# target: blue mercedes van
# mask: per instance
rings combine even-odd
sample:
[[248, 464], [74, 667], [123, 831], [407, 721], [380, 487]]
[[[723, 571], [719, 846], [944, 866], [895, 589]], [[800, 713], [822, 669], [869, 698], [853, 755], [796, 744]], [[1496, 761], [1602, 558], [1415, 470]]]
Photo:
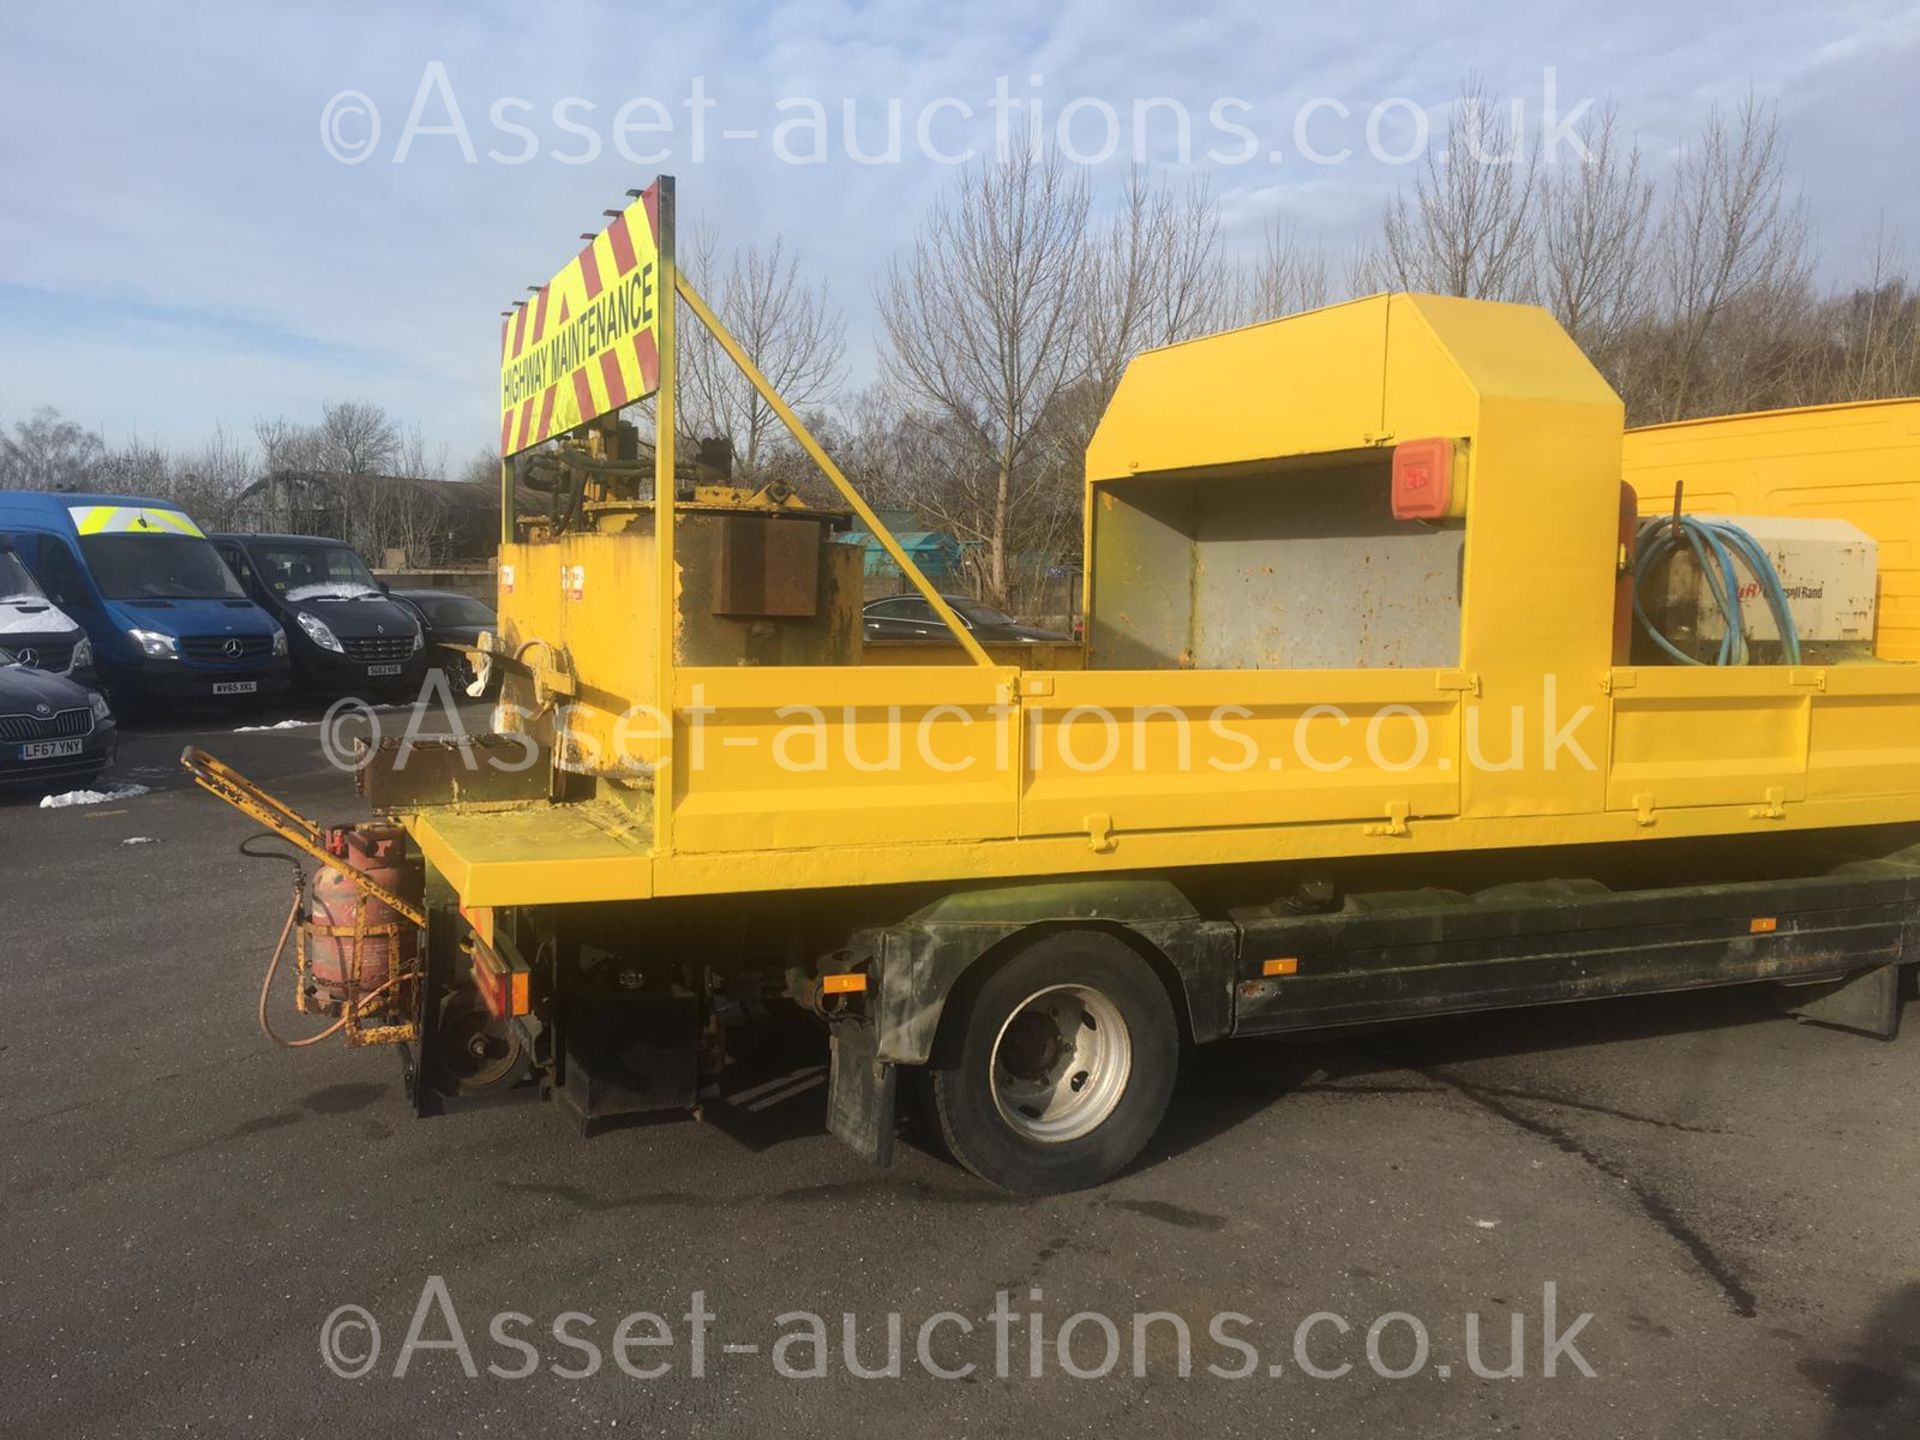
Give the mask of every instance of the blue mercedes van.
[[117, 701], [237, 700], [283, 693], [290, 683], [286, 635], [251, 599], [196, 523], [181, 508], [166, 501], [115, 496], [35, 492], [0, 492], [0, 529], [51, 600], [87, 632], [101, 679]]

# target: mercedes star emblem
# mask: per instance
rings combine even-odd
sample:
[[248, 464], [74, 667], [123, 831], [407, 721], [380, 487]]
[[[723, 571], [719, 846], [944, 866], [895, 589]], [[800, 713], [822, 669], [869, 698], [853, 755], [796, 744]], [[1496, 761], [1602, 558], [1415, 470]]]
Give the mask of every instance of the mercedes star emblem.
[[14, 652], [17, 660], [22, 664], [28, 667], [37, 667], [39, 663], [39, 656], [37, 650], [32, 647], [21, 647]]
[[244, 646], [242, 640], [237, 637], [230, 637], [224, 642], [223, 649], [226, 656], [233, 659], [239, 659], [244, 652]]

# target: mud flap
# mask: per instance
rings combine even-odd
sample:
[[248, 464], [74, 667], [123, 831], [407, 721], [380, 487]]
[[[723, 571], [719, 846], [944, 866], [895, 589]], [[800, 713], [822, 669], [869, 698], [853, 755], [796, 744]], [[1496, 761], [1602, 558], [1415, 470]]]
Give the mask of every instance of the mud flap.
[[880, 1166], [890, 1166], [893, 1156], [896, 1122], [897, 1066], [878, 1060], [878, 1029], [872, 1023], [844, 1021], [831, 1026], [831, 1062], [827, 1128], [861, 1156]]
[[1886, 1041], [1896, 1038], [1899, 1033], [1901, 968], [1891, 963], [1857, 973], [1842, 980], [1806, 985], [1781, 985], [1776, 992], [1782, 1011], [1807, 1021], [1863, 1033]]

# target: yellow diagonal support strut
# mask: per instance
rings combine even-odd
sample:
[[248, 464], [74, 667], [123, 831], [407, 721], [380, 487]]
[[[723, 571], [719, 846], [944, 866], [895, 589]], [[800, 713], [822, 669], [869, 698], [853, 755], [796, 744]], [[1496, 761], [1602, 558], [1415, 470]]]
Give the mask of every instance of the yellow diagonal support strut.
[[920, 594], [927, 601], [977, 665], [992, 668], [995, 663], [840, 470], [681, 273], [676, 273], [676, 291], [830, 481]]
[[324, 830], [209, 754], [191, 746], [182, 752], [181, 763], [199, 786], [238, 809], [325, 866], [344, 876], [365, 894], [380, 901], [419, 927], [426, 924], [425, 912], [324, 849]]

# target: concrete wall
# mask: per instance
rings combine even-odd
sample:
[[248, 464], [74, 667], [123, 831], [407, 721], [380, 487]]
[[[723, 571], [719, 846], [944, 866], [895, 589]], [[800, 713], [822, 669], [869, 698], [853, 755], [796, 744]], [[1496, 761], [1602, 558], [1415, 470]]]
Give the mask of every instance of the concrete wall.
[[392, 589], [441, 589], [466, 594], [482, 600], [490, 605], [497, 605], [497, 577], [494, 565], [482, 567], [431, 569], [376, 569], [372, 572]]

